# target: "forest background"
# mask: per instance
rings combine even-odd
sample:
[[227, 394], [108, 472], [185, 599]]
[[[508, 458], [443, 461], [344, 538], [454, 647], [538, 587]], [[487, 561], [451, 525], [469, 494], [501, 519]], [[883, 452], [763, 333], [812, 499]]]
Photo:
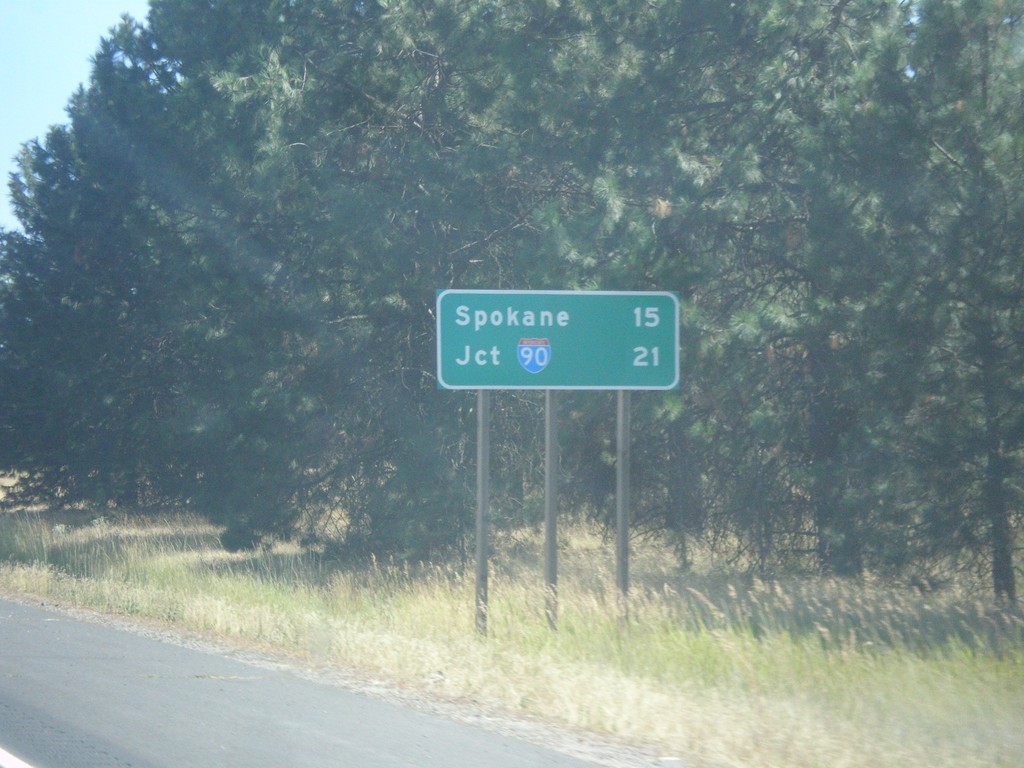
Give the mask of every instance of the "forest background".
[[[186, 506], [225, 526], [223, 542], [235, 549], [297, 535], [348, 556], [387, 555], [414, 560], [462, 553], [472, 529], [474, 399], [436, 388], [434, 293], [443, 288], [672, 290], [681, 296], [682, 387], [634, 397], [634, 530], [666, 536], [684, 568], [695, 546], [760, 575], [815, 571], [848, 577], [870, 572], [930, 581], [964, 569], [985, 574], [998, 601], [1015, 604], [1024, 486], [1024, 1], [562, 0], [263, 0], [256, 2], [153, 0], [145, 23], [126, 18], [100, 45], [89, 84], [70, 99], [68, 124], [25, 146], [9, 189], [24, 232], [0, 232], [0, 466], [18, 474], [20, 496], [140, 511]], [[535, 526], [542, 516], [542, 397], [508, 392], [493, 401], [493, 507], [499, 527]], [[562, 398], [562, 505], [578, 516], [606, 519], [614, 510], [614, 408], [610, 394], [580, 392]]]

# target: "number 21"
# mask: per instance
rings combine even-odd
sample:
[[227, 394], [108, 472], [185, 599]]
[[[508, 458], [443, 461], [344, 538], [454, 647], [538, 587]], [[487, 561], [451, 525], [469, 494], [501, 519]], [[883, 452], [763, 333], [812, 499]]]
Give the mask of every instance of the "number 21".
[[636, 367], [658, 366], [660, 361], [659, 347], [649, 347], [638, 346], [633, 349], [634, 355], [633, 366]]

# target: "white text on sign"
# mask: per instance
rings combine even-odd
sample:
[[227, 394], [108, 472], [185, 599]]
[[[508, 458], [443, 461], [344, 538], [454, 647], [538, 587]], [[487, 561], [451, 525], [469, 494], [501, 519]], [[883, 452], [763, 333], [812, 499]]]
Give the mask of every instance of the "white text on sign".
[[473, 351], [469, 345], [465, 345], [465, 350], [462, 357], [455, 360], [456, 364], [462, 366], [468, 365], [472, 362], [479, 366], [500, 364], [500, 351], [496, 345], [489, 350], [484, 349], [480, 349]]
[[537, 312], [530, 310], [518, 310], [512, 307], [508, 307], [504, 310], [495, 310], [489, 311], [481, 309], [472, 310], [466, 305], [461, 305], [456, 308], [456, 325], [463, 326], [472, 325], [474, 331], [478, 331], [487, 326], [528, 327], [540, 327], [549, 326], [568, 327], [571, 317], [567, 311], [542, 310]]

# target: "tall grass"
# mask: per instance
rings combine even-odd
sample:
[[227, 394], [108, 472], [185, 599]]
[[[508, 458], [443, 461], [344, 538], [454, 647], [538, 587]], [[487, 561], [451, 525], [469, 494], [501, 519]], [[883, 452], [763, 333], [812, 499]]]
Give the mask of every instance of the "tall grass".
[[606, 734], [679, 757], [696, 766], [1024, 766], [1024, 624], [1019, 613], [1001, 611], [956, 589], [925, 595], [879, 582], [773, 581], [678, 574], [663, 547], [639, 546], [632, 559], [635, 587], [625, 616], [616, 592], [611, 551], [593, 531], [571, 530], [561, 552], [558, 632], [548, 630], [539, 566], [539, 542], [525, 536], [496, 542], [487, 639], [474, 631], [472, 572], [451, 564], [410, 566], [392, 562], [373, 562], [354, 570], [298, 547], [282, 545], [252, 554], [230, 554], [218, 548], [217, 530], [189, 517], [124, 523], [101, 518], [80, 526], [54, 525], [38, 515], [0, 515], [0, 590], [30, 594], [119, 614], [143, 617], [325, 665], [335, 665], [449, 699], [468, 700]]

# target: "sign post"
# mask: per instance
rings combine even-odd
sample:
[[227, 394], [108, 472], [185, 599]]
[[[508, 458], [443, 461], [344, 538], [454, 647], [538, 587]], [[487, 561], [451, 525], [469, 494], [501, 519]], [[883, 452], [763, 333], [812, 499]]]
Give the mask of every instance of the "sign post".
[[545, 531], [544, 554], [544, 572], [546, 596], [545, 611], [550, 629], [557, 629], [557, 540], [558, 475], [559, 455], [557, 421], [557, 393], [551, 389], [545, 391]]
[[620, 619], [627, 616], [628, 603], [626, 599], [629, 589], [629, 572], [630, 470], [631, 454], [630, 447], [631, 399], [629, 390], [619, 390], [617, 394], [617, 424], [616, 435], [617, 451], [616, 474], [616, 574], [620, 597]]
[[617, 390], [617, 581], [624, 603], [629, 586], [628, 563], [630, 390], [670, 390], [679, 386], [679, 305], [677, 295], [666, 292], [448, 290], [437, 293], [435, 312], [437, 336], [437, 377], [439, 389], [478, 390], [476, 625], [479, 632], [486, 634], [488, 561], [487, 522], [490, 489], [489, 468], [489, 389], [545, 389], [545, 569], [546, 615], [552, 629], [557, 623], [557, 484], [558, 458], [555, 390]]
[[490, 392], [481, 389], [477, 395], [477, 502], [476, 525], [476, 575], [475, 579], [476, 629], [481, 634], [486, 634], [487, 629], [489, 541], [488, 530], [488, 519], [490, 488], [490, 443], [489, 428]]

